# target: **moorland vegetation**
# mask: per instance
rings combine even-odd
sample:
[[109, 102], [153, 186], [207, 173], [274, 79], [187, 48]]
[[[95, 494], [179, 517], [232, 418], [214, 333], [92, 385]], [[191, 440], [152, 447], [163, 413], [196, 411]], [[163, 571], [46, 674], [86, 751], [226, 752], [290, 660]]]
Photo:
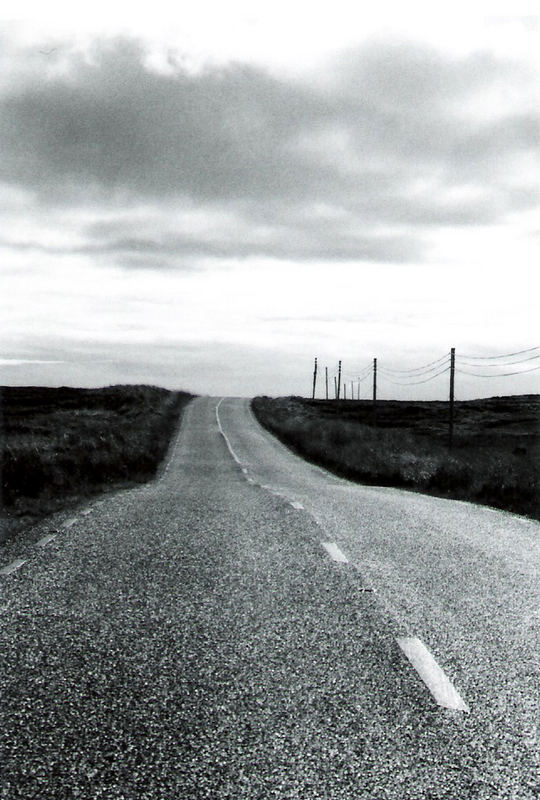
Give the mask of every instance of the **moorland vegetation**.
[[192, 395], [149, 386], [133, 385], [94, 389], [26, 387], [0, 387], [1, 477], [1, 499], [0, 540], [54, 511], [71, 506], [96, 493], [127, 487], [150, 479], [155, 475], [178, 425], [180, 414]]
[[525, 395], [456, 402], [452, 449], [448, 446], [448, 403], [432, 401], [377, 401], [375, 411], [371, 401], [308, 400], [297, 397], [253, 398], [252, 408], [259, 421], [287, 445], [307, 459], [325, 467], [344, 477], [366, 484], [399, 487], [445, 497], [471, 501], [540, 519], [540, 395]]

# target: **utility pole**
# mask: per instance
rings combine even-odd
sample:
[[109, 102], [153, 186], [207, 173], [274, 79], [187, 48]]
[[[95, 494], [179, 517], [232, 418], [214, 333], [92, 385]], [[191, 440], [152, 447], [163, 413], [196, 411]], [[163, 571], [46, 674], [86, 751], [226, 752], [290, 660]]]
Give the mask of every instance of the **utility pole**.
[[357, 399], [360, 400], [360, 377], [358, 380], [357, 395]]
[[348, 399], [347, 398], [346, 382], [344, 382], [343, 386], [344, 396], [344, 400]]
[[328, 368], [326, 365], [325, 370], [325, 378], [326, 396], [326, 400], [328, 400]]
[[338, 371], [337, 392], [337, 398], [340, 399], [341, 389], [341, 363], [342, 365], [341, 359], [338, 363]]
[[334, 378], [335, 396], [336, 401], [338, 398], [338, 390], [337, 379], [335, 375], [334, 374]]
[[313, 381], [312, 399], [315, 399], [316, 384], [317, 372], [317, 358], [315, 358], [314, 366]]
[[455, 372], [455, 348], [453, 346], [450, 353], [450, 381], [449, 404], [449, 421], [448, 444], [450, 450], [453, 444], [454, 413], [454, 394]]
[[377, 358], [374, 358], [373, 361], [373, 424], [376, 425], [376, 412], [377, 390]]

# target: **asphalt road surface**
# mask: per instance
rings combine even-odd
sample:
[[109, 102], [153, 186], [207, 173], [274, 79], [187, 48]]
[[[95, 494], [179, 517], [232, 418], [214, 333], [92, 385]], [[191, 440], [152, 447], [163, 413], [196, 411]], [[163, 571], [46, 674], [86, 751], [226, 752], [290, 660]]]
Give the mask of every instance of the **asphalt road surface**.
[[0, 575], [1, 798], [80, 798], [190, 800], [201, 798], [334, 800], [538, 798], [540, 790], [537, 730], [539, 714], [539, 599], [540, 525], [533, 521], [465, 503], [441, 500], [403, 491], [357, 486], [301, 461], [257, 425], [245, 400], [200, 398], [188, 405], [179, 435], [159, 478], [148, 485], [106, 497], [70, 515], [58, 515], [37, 526], [30, 539], [3, 547]]

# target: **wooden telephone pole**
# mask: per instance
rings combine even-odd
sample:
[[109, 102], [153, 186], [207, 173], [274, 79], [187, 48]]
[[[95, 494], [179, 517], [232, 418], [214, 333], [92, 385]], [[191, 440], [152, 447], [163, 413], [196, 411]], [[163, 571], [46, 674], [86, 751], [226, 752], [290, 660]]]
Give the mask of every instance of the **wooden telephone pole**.
[[315, 358], [314, 366], [313, 381], [312, 399], [316, 398], [315, 397], [316, 386], [317, 372], [317, 358]]
[[453, 444], [454, 414], [454, 395], [455, 373], [455, 348], [451, 348], [450, 359], [450, 381], [449, 404], [449, 419], [448, 442], [449, 449], [451, 449]]
[[338, 370], [337, 391], [337, 399], [340, 399], [341, 389], [341, 363], [342, 365], [341, 359], [338, 363]]
[[376, 412], [377, 390], [377, 358], [373, 358], [373, 401], [372, 399], [373, 404], [373, 424], [376, 425]]
[[325, 367], [325, 378], [326, 396], [326, 400], [328, 400], [328, 367]]

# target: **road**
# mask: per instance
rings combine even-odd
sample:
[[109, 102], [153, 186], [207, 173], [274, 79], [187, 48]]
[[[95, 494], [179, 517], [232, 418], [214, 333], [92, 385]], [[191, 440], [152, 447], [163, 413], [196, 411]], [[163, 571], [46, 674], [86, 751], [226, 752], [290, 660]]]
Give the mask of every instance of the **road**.
[[80, 798], [189, 800], [201, 798], [339, 800], [434, 799], [523, 800], [539, 797], [538, 725], [539, 711], [538, 623], [540, 543], [538, 523], [506, 513], [403, 491], [354, 485], [300, 460], [256, 424], [245, 399], [198, 398], [188, 406], [177, 438], [158, 480], [102, 498], [69, 515], [57, 515], [36, 527], [28, 541], [8, 543], [3, 549], [0, 576], [2, 778], [0, 798]]

